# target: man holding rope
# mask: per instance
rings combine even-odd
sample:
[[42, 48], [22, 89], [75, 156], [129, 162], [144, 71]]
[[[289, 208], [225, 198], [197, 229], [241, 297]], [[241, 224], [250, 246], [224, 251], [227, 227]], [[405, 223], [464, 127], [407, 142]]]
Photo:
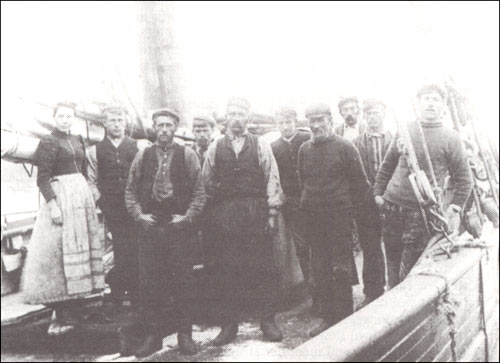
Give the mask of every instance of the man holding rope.
[[[408, 159], [402, 156], [407, 148], [399, 134], [392, 143], [376, 177], [374, 189], [375, 200], [383, 216], [383, 238], [386, 248], [388, 284], [391, 289], [405, 278], [423, 252], [430, 238], [418, 201], [409, 179], [410, 167]], [[433, 180], [437, 188], [443, 188], [445, 178], [449, 174], [455, 182], [452, 201], [443, 214], [448, 223], [448, 232], [457, 232], [460, 222], [460, 213], [472, 189], [472, 177], [465, 150], [459, 135], [455, 130], [443, 126], [442, 117], [446, 102], [446, 92], [436, 84], [423, 86], [417, 93], [420, 114], [418, 122], [408, 123], [409, 135], [419, 164], [429, 180]]]

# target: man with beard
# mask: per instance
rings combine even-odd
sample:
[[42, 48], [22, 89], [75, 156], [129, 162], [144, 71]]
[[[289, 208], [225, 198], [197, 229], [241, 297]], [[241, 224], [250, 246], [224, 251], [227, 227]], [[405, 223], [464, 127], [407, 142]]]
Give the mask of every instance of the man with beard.
[[88, 168], [89, 184], [99, 207], [103, 211], [106, 223], [113, 237], [113, 249], [115, 265], [106, 276], [106, 282], [110, 285], [112, 296], [119, 298], [125, 297], [128, 292], [130, 299], [135, 302], [137, 297], [138, 270], [137, 251], [134, 221], [127, 212], [124, 199], [125, 189], [131, 164], [138, 150], [136, 141], [125, 135], [125, 131], [127, 123], [127, 111], [120, 105], [109, 105], [103, 111], [106, 117], [105, 123], [106, 137], [95, 146], [89, 149], [88, 158]]
[[[429, 239], [414, 191], [411, 186], [408, 176], [410, 172], [408, 162], [405, 156], [407, 146], [402, 138], [397, 136], [391, 145], [376, 177], [374, 189], [375, 201], [384, 216], [383, 229], [383, 238], [386, 249], [388, 276], [388, 284], [391, 289], [405, 278], [423, 252]], [[454, 181], [453, 188], [453, 197], [449, 206], [445, 212], [450, 231], [457, 231], [460, 223], [460, 213], [472, 189], [472, 177], [465, 149], [458, 133], [454, 130], [444, 126], [441, 119], [446, 105], [446, 92], [436, 84], [423, 86], [417, 93], [420, 113], [419, 120], [408, 124], [408, 129], [420, 168], [425, 172], [429, 180], [433, 180], [424, 150], [424, 141], [427, 146], [438, 187], [443, 188], [446, 176], [452, 175]], [[417, 122], [422, 126], [421, 131]]]
[[353, 296], [352, 285], [357, 279], [353, 258], [351, 225], [354, 211], [362, 206], [370, 188], [358, 152], [352, 143], [333, 133], [331, 112], [328, 105], [318, 104], [309, 107], [306, 111], [312, 134], [312, 139], [304, 143], [299, 150], [298, 169], [301, 186], [301, 205], [304, 211], [312, 253], [312, 266], [322, 320], [321, 324], [309, 333], [312, 338], [353, 313]]
[[[281, 134], [280, 138], [272, 143], [271, 146], [279, 169], [281, 186], [285, 197], [282, 211], [285, 222], [285, 227], [291, 231], [299, 260], [300, 266], [304, 276], [304, 280], [312, 287], [310, 259], [310, 246], [305, 232], [304, 219], [300, 207], [300, 188], [298, 179], [297, 166], [298, 152], [301, 145], [306, 141], [310, 139], [310, 133], [305, 131], [301, 131], [296, 128], [297, 114], [295, 110], [288, 107], [284, 107], [275, 114], [277, 124]], [[316, 298], [312, 300], [316, 303]]]
[[360, 111], [357, 97], [347, 97], [341, 99], [338, 104], [339, 112], [344, 120], [344, 122], [335, 129], [335, 133], [345, 138], [350, 141], [352, 141], [361, 134], [365, 132], [365, 126], [358, 122], [359, 111]]
[[239, 313], [238, 300], [244, 291], [254, 287], [260, 287], [258, 295], [261, 299], [261, 330], [268, 341], [280, 341], [283, 335], [275, 323], [275, 316], [279, 285], [279, 276], [274, 262], [272, 235], [277, 229], [276, 219], [281, 202], [281, 190], [278, 169], [270, 145], [247, 131], [250, 109], [249, 101], [239, 98], [229, 99], [226, 110], [227, 134], [209, 146], [204, 166], [203, 173], [209, 203], [207, 210], [210, 214], [210, 223], [218, 235], [219, 251], [216, 262], [216, 271], [220, 302], [220, 306], [223, 310], [220, 333], [212, 343], [218, 346], [226, 344], [235, 339], [238, 331], [238, 317]]
[[[363, 280], [365, 300], [363, 304], [364, 306], [380, 296], [384, 293], [385, 277], [385, 265], [383, 255], [381, 240], [381, 222], [378, 209], [373, 198], [370, 197], [364, 208], [359, 211], [356, 216], [356, 222], [359, 241], [363, 251], [363, 271], [362, 276]], [[386, 105], [382, 101], [375, 99], [369, 99], [364, 102], [363, 106], [364, 118], [367, 124], [367, 128], [366, 132], [357, 137], [353, 142], [360, 154], [363, 165], [369, 182], [373, 186], [375, 182], [375, 176], [383, 160], [392, 139], [391, 133], [384, 130], [384, 122]]]
[[163, 320], [162, 309], [166, 307], [172, 295], [174, 302], [173, 308], [177, 327], [179, 348], [183, 354], [195, 354], [197, 350], [192, 338], [191, 306], [194, 292], [192, 269], [192, 244], [194, 229], [191, 224], [201, 212], [206, 199], [202, 182], [200, 164], [195, 152], [191, 149], [174, 143], [174, 135], [179, 123], [179, 114], [169, 109], [162, 109], [153, 113], [153, 125], [157, 138], [153, 146], [137, 153], [131, 168], [125, 195], [127, 209], [138, 225], [138, 239], [140, 282], [140, 302], [139, 327], [144, 336], [143, 344], [132, 353], [139, 357], [149, 355], [162, 348], [162, 326]]

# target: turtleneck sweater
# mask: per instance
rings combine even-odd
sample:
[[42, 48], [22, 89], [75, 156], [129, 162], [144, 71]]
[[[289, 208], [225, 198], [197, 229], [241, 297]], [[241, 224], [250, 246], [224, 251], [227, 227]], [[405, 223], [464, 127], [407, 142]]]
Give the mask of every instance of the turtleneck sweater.
[[[472, 185], [472, 177], [466, 153], [460, 135], [454, 130], [444, 126], [440, 123], [431, 123], [421, 122], [422, 130], [429, 153], [436, 179], [439, 188], [443, 189], [446, 176], [450, 175], [454, 183], [454, 191], [451, 204], [463, 207], [471, 191]], [[374, 191], [374, 195], [382, 195], [385, 200], [410, 209], [419, 209], [416, 197], [409, 181], [410, 169], [406, 157], [401, 157], [402, 143], [399, 135], [396, 135], [376, 176]], [[432, 184], [432, 178], [423, 147], [423, 140], [416, 121], [408, 124], [408, 128], [419, 166], [426, 174]]]

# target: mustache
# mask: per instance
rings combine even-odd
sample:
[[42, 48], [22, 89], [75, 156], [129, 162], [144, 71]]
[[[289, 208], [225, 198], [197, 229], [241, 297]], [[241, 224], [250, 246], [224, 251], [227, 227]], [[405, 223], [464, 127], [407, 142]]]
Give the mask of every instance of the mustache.
[[346, 118], [347, 121], [355, 121], [355, 119], [352, 115], [348, 115]]

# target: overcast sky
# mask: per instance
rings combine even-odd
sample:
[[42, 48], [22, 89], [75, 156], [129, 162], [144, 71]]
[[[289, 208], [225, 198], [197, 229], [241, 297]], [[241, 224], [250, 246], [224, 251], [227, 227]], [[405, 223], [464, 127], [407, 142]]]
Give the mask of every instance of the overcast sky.
[[[411, 101], [417, 87], [425, 81], [442, 81], [447, 74], [452, 74], [460, 87], [466, 91], [476, 108], [479, 123], [498, 132], [499, 109], [499, 35], [498, 2], [440, 2], [424, 3], [416, 2], [366, 3], [310, 2], [194, 3], [180, 2], [174, 4], [175, 38], [180, 56], [184, 99], [191, 110], [214, 108], [222, 112], [227, 96], [240, 95], [248, 97], [257, 112], [271, 112], [282, 104], [297, 106], [299, 115], [310, 102], [327, 102], [335, 109], [339, 96], [356, 95], [361, 98], [375, 96], [382, 98], [406, 117], [412, 117]], [[2, 109], [18, 96], [50, 103], [63, 99], [108, 99], [112, 93], [123, 97], [121, 86], [116, 82], [118, 68], [134, 101], [141, 105], [137, 44], [136, 3], [8, 3], [2, 2]], [[2, 111], [2, 123], [11, 116], [12, 110]]]

